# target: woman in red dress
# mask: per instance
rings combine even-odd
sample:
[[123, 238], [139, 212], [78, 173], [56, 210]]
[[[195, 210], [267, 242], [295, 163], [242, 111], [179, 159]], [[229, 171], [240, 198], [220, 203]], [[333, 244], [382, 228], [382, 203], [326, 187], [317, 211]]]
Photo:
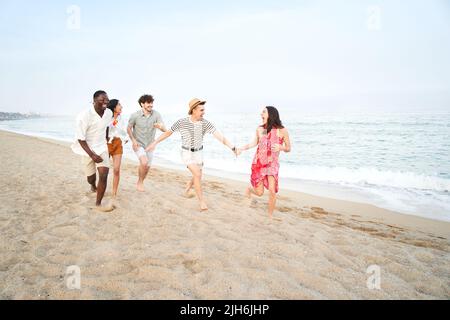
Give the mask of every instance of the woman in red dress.
[[276, 108], [268, 105], [261, 113], [263, 124], [257, 128], [255, 138], [252, 143], [237, 149], [237, 155], [243, 151], [258, 146], [257, 150], [252, 163], [251, 184], [246, 191], [246, 196], [251, 199], [252, 194], [261, 197], [264, 193], [264, 188], [269, 189], [269, 201], [268, 210], [269, 216], [271, 219], [275, 207], [276, 199], [276, 195], [278, 191], [279, 153], [282, 151], [286, 152], [290, 152], [291, 146], [287, 129], [283, 126]]

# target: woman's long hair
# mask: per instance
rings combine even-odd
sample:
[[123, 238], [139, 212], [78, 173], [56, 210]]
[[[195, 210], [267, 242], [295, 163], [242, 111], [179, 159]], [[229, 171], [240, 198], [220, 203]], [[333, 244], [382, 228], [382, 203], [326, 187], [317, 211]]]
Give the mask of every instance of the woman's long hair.
[[115, 109], [119, 102], [119, 100], [115, 99], [111, 99], [108, 104], [107, 108], [111, 110], [114, 116], [114, 113]]
[[268, 116], [267, 125], [263, 127], [267, 130], [267, 134], [268, 133], [273, 129], [271, 128], [282, 129], [284, 128], [284, 127], [281, 122], [278, 110], [275, 107], [271, 106], [267, 106], [266, 108], [268, 112]]

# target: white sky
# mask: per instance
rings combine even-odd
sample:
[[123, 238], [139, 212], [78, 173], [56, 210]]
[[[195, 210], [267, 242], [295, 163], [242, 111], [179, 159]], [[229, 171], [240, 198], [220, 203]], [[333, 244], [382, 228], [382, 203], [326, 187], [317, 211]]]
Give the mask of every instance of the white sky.
[[[262, 105], [274, 105], [281, 109], [295, 109], [304, 112], [365, 111], [398, 112], [450, 111], [450, 2], [446, 0], [416, 1], [391, 0], [387, 1], [228, 1], [223, 3], [210, 1], [173, 1], [163, 3], [134, 1], [117, 4], [101, 1], [71, 3], [62, 1], [0, 1], [0, 97], [0, 111], [36, 112], [58, 114], [74, 114], [90, 105], [93, 92], [99, 89], [107, 91], [110, 98], [119, 98], [128, 113], [138, 108], [137, 100], [141, 94], [148, 93], [156, 96], [155, 106], [162, 112], [185, 112], [187, 102], [194, 97], [206, 99], [210, 110], [259, 110]], [[80, 9], [80, 16], [67, 10], [73, 3]]]

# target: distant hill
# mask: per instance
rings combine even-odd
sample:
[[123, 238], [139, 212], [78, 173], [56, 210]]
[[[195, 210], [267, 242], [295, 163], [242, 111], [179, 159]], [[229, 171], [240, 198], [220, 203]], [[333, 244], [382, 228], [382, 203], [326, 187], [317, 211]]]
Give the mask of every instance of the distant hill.
[[32, 113], [25, 114], [19, 113], [1, 112], [0, 113], [0, 121], [11, 120], [17, 120], [34, 118], [38, 118], [42, 117], [38, 114]]

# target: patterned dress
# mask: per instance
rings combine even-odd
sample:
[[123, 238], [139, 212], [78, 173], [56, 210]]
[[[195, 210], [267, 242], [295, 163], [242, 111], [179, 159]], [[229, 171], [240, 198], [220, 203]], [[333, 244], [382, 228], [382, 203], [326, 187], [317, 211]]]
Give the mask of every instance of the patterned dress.
[[276, 144], [282, 145], [283, 141], [283, 138], [277, 136], [277, 129], [273, 128], [267, 135], [265, 134], [261, 136], [255, 156], [252, 165], [251, 184], [255, 189], [262, 181], [266, 189], [270, 188], [269, 187], [268, 176], [273, 176], [275, 180], [275, 184], [276, 192], [278, 192], [279, 155], [279, 152], [272, 152], [272, 146]]

